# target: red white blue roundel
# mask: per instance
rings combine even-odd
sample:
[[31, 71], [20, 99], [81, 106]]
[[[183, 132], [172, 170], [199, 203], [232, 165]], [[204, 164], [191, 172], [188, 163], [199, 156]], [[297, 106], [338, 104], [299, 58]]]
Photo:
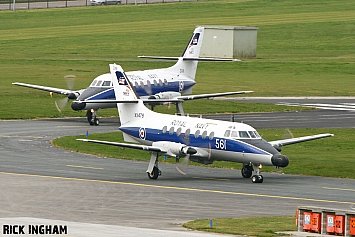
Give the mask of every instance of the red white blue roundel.
[[140, 128], [139, 131], [139, 135], [140, 139], [145, 140], [146, 138], [146, 132], [145, 128]]
[[181, 81], [180, 80], [179, 91], [183, 91], [184, 87], [184, 83], [185, 82]]

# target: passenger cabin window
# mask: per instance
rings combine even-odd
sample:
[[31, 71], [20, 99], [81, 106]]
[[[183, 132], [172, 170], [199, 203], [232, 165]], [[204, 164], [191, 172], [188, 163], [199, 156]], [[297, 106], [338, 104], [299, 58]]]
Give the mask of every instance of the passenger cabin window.
[[202, 134], [202, 137], [204, 140], [207, 136], [207, 131], [204, 131]]
[[226, 130], [224, 136], [225, 137], [229, 137], [231, 132], [230, 130]]
[[214, 137], [214, 132], [211, 132], [209, 136], [209, 138], [211, 141]]
[[148, 79], [147, 81], [147, 86], [150, 87], [151, 87], [151, 83]]
[[184, 139], [189, 139], [190, 133], [190, 129], [187, 129], [185, 132]]
[[143, 80], [142, 82], [141, 80], [140, 85], [143, 89], [144, 85]]
[[239, 137], [242, 138], [250, 138], [248, 132], [244, 131], [239, 131]]
[[162, 86], [163, 86], [163, 81], [162, 83], [161, 79], [159, 79], [159, 85]]
[[168, 86], [168, 82], [167, 79], [164, 79], [164, 82], [166, 86]]
[[200, 130], [197, 130], [194, 135], [195, 135], [195, 138], [198, 138], [200, 134]]
[[181, 127], [179, 127], [176, 132], [176, 135], [179, 136], [181, 135], [181, 129], [182, 131]]
[[158, 86], [158, 84], [156, 80], [154, 78], [154, 82], [153, 80], [155, 86]]
[[174, 132], [174, 127], [171, 127], [169, 131], [169, 133], [171, 136]]
[[164, 135], [167, 131], [167, 126], [164, 126], [162, 130], [162, 132]]
[[138, 82], [135, 82], [135, 87], [138, 88], [139, 86]]
[[111, 81], [104, 81], [102, 85], [102, 86], [106, 86], [106, 87], [111, 85]]

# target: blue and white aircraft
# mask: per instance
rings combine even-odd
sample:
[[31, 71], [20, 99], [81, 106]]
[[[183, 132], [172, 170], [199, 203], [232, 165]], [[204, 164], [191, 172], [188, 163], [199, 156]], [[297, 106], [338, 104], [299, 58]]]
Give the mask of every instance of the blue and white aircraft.
[[[281, 140], [269, 142], [263, 139], [253, 127], [243, 123], [231, 122], [175, 115], [162, 114], [149, 110], [138, 96], [120, 65], [110, 64], [110, 69], [115, 91], [116, 100], [111, 102], [117, 104], [118, 112], [121, 124], [120, 129], [123, 134], [125, 142], [141, 143], [139, 144], [110, 142], [106, 141], [83, 139], [77, 139], [82, 141], [135, 149], [151, 152], [151, 156], [147, 171], [149, 179], [157, 179], [161, 172], [158, 167], [158, 156], [162, 155], [176, 159], [187, 158], [192, 161], [204, 164], [211, 164], [215, 161], [225, 161], [242, 163], [243, 167], [241, 171], [243, 177], [251, 179], [253, 183], [259, 183], [263, 182], [263, 177], [260, 173], [260, 168], [264, 165], [268, 166], [285, 167], [289, 164], [289, 159], [280, 153], [282, 146], [333, 136], [333, 134], [322, 134]], [[75, 103], [96, 103], [93, 101], [75, 101]]]
[[[136, 71], [132, 71], [125, 73], [134, 87], [138, 94], [143, 99], [172, 99], [192, 93], [192, 87], [196, 84], [195, 79], [198, 61], [241, 61], [236, 59], [202, 58], [199, 57], [204, 33], [204, 27], [197, 27], [194, 31], [192, 37], [189, 41], [181, 57], [139, 56], [142, 58], [149, 58], [171, 60], [177, 60], [176, 64], [167, 68]], [[68, 90], [44, 86], [15, 82], [12, 84], [51, 92], [66, 95], [64, 103], [56, 103], [58, 110], [66, 104], [69, 99], [81, 101], [86, 100], [115, 99], [115, 96], [110, 73], [106, 73], [96, 77], [88, 88], [76, 91], [72, 88]], [[110, 103], [89, 103], [85, 104], [72, 103], [72, 109], [78, 111], [83, 110], [87, 110], [87, 118], [90, 125], [100, 125], [97, 116], [98, 109], [113, 108], [117, 105]], [[196, 99], [239, 94], [239, 92], [229, 92], [225, 93], [220, 93], [197, 95], [185, 97], [185, 99]], [[176, 103], [178, 111], [183, 114], [181, 103]], [[156, 103], [149, 103], [155, 106]]]

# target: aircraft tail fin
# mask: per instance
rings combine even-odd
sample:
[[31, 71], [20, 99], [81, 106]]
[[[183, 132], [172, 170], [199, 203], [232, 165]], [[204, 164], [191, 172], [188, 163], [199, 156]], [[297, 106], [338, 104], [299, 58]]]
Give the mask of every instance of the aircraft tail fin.
[[144, 105], [142, 100], [140, 100], [138, 95], [134, 89], [120, 65], [110, 64], [110, 71], [113, 83], [115, 93], [116, 101], [120, 101], [117, 103], [118, 113], [120, 118], [121, 126], [128, 122], [131, 122], [137, 119], [143, 119], [145, 114], [155, 113], [150, 110]]
[[179, 57], [177, 63], [171, 67], [167, 68], [167, 70], [171, 71], [174, 73], [183, 74], [193, 80], [195, 80], [196, 70], [197, 70], [198, 60], [203, 39], [204, 27], [199, 26], [195, 28], [193, 34], [183, 52], [181, 57]]

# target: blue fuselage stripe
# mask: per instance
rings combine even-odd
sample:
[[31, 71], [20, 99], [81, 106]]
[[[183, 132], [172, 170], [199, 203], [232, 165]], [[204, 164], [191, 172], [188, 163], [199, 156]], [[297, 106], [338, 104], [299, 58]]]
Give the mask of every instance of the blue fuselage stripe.
[[[231, 139], [214, 137], [211, 141], [208, 136], [206, 138], [202, 138], [201, 135], [195, 139], [194, 133], [189, 135], [188, 139], [185, 138], [185, 133], [181, 133], [178, 137], [175, 131], [173, 134], [169, 134], [169, 131], [162, 133], [162, 130], [156, 129], [145, 128], [145, 140], [153, 142], [162, 141], [166, 141], [184, 144], [189, 146], [209, 149], [216, 150], [221, 150], [234, 152], [249, 153], [254, 154], [269, 155], [270, 153], [244, 142], [235, 139]], [[121, 131], [134, 137], [140, 139], [139, 127], [120, 127]]]
[[[169, 82], [168, 85], [164, 84], [163, 86], [153, 84], [149, 86], [145, 85], [144, 87], [134, 87], [139, 96], [147, 96], [152, 95], [163, 92], [182, 92], [180, 86], [181, 81], [177, 81], [175, 82]], [[85, 92], [80, 96], [80, 100], [84, 100], [87, 99], [91, 100], [106, 99], [115, 99], [115, 95], [114, 90], [113, 88], [107, 88], [93, 87], [88, 90]], [[187, 90], [192, 87], [195, 83], [194, 81], [184, 81], [183, 84], [183, 91]]]

